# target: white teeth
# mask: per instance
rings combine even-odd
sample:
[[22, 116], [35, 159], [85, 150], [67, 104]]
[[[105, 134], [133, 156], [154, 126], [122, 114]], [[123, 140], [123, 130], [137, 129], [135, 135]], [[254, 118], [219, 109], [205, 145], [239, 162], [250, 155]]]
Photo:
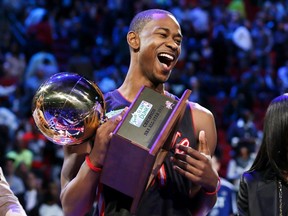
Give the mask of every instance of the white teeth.
[[171, 60], [171, 62], [174, 58], [174, 57], [170, 55], [165, 53], [162, 53], [158, 55], [164, 57], [165, 57]]

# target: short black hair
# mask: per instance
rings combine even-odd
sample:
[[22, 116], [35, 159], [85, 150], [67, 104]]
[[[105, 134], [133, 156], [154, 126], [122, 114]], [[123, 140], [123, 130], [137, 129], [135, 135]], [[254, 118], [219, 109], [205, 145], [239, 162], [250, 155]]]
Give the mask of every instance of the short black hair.
[[153, 15], [156, 14], [163, 14], [175, 16], [173, 14], [168, 11], [161, 9], [149, 9], [144, 11], [143, 11], [135, 15], [135, 16], [132, 20], [129, 27], [129, 31], [133, 31], [138, 33], [141, 32], [144, 27], [147, 23], [153, 19]]

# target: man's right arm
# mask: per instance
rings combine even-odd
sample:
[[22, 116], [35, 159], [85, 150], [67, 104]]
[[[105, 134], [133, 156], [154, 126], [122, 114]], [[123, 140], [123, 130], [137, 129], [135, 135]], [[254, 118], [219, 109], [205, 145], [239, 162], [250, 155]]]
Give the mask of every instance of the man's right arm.
[[85, 161], [85, 156], [90, 152], [91, 148], [89, 142], [88, 142], [73, 146], [64, 146], [64, 161], [61, 173], [61, 202], [65, 215], [70, 216], [79, 215], [83, 215], [89, 211], [95, 199], [95, 194], [100, 175], [100, 174], [93, 171], [89, 168]]
[[121, 120], [126, 110], [124, 110], [121, 114], [110, 119], [104, 124], [97, 128], [93, 146], [90, 142], [87, 142], [76, 145], [64, 146], [64, 161], [61, 172], [61, 202], [65, 216], [78, 216], [83, 215], [89, 212], [95, 200], [97, 187], [100, 179], [101, 172], [95, 171], [90, 168], [84, 158], [88, 155], [90, 162], [93, 167], [103, 167], [104, 161], [111, 137], [114, 130]]

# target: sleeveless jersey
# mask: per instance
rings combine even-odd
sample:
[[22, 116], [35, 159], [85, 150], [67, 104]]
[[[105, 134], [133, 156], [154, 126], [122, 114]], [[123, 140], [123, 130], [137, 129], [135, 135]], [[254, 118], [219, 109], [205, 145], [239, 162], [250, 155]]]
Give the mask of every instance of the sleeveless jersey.
[[[182, 176], [174, 171], [172, 162], [170, 161], [170, 157], [174, 154], [175, 149], [171, 148], [159, 172], [157, 177], [153, 183], [144, 193], [139, 204], [136, 214], [138, 216], [180, 216], [191, 215], [189, 208], [192, 204], [191, 199], [189, 199], [188, 192], [192, 183]], [[98, 207], [96, 215], [107, 216], [131, 216], [129, 210], [133, 199], [105, 185], [99, 185], [98, 191], [99, 193]], [[178, 127], [177, 132], [177, 138], [176, 143], [179, 143], [196, 148], [196, 142], [191, 109], [188, 104], [183, 117], [183, 118]], [[117, 90], [105, 94], [106, 107], [108, 116], [112, 112], [117, 113], [117, 111], [129, 106], [130, 102], [125, 99]], [[166, 94], [178, 100], [177, 97], [169, 93]]]

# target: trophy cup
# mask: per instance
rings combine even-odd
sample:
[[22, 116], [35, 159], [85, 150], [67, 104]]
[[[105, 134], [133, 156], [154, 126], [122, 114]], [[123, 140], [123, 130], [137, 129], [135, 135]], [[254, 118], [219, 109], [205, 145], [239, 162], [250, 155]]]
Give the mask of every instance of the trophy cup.
[[32, 115], [36, 125], [45, 137], [52, 142], [59, 145], [72, 145], [79, 144], [87, 140], [93, 136], [97, 127], [98, 127], [105, 114], [105, 105], [104, 96], [96, 84], [75, 73], [62, 72], [64, 73], [58, 73], [52, 76], [40, 86], [33, 98], [32, 105]]

